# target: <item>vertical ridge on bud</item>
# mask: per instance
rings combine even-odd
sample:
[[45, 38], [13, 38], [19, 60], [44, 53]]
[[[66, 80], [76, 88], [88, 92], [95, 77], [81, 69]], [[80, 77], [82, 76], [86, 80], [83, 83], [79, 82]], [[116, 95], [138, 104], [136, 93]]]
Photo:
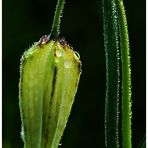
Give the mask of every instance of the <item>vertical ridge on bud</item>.
[[23, 140], [24, 138], [25, 148], [57, 148], [67, 122], [71, 109], [74, 98], [77, 88], [79, 80], [80, 74], [80, 61], [74, 52], [66, 42], [65, 43], [63, 39], [55, 41], [51, 40], [42, 45], [40, 42], [33, 46], [32, 48], [25, 52], [21, 60], [20, 82], [19, 85], [19, 96], [21, 116], [24, 135]]
[[[42, 121], [43, 115], [42, 111], [43, 109], [43, 105], [44, 85], [44, 78], [47, 73], [48, 75], [48, 72], [45, 67], [48, 63], [49, 67], [49, 72], [52, 70], [50, 65], [52, 65], [48, 60], [49, 55], [50, 55], [53, 44], [51, 41], [49, 44], [44, 47], [40, 48], [39, 45], [34, 45], [32, 48], [25, 52], [21, 60], [20, 85], [19, 83], [20, 93], [19, 98], [20, 104], [21, 116], [23, 125], [24, 133], [25, 147], [28, 148], [34, 147], [36, 148], [40, 148], [41, 139], [42, 131]], [[50, 79], [53, 77], [51, 76], [48, 78]], [[52, 59], [49, 60], [52, 61]]]
[[[49, 136], [50, 136], [49, 140], [47, 143], [47, 148], [52, 147], [50, 148], [58, 147], [58, 145], [62, 135], [68, 119], [72, 105], [74, 96], [77, 89], [78, 79], [79, 81], [80, 67], [80, 61], [76, 58], [74, 57], [74, 53], [66, 44], [63, 48], [59, 42], [56, 42], [55, 45], [56, 48], [54, 48], [55, 55], [55, 59], [58, 58], [59, 58], [59, 60], [56, 64], [57, 68], [56, 70], [55, 85], [52, 101], [50, 107], [50, 114], [51, 118], [48, 127], [48, 131], [51, 131]], [[70, 64], [69, 68], [65, 67], [65, 62], [71, 63]], [[58, 57], [57, 53], [60, 52], [64, 55]]]

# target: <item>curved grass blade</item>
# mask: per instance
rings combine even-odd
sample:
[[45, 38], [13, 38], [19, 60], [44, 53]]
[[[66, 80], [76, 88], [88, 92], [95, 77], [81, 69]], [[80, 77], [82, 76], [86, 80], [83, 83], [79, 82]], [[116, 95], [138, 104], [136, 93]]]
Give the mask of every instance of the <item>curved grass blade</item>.
[[118, 30], [117, 13], [115, 0], [103, 0], [103, 4], [104, 32], [105, 51], [106, 57], [106, 90], [105, 109], [105, 146], [108, 148], [119, 148], [119, 134], [118, 129], [119, 123], [118, 119], [119, 105], [119, 74], [120, 76], [119, 69], [119, 49]]
[[131, 121], [132, 114], [131, 109], [131, 68], [130, 57], [129, 40], [128, 33], [126, 16], [124, 7], [123, 2], [123, 0], [116, 0], [117, 6], [118, 17], [119, 31], [121, 56], [122, 77], [122, 89], [121, 87], [122, 93], [122, 100], [121, 104], [122, 108], [122, 144], [123, 148], [131, 148], [132, 146], [132, 142], [131, 137], [132, 139]]

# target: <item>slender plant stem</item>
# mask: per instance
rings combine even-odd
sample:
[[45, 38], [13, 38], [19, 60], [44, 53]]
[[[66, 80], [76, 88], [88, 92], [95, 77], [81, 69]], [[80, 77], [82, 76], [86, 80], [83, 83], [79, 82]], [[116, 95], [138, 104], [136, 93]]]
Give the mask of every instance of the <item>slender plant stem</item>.
[[120, 42], [121, 52], [121, 58], [122, 76], [122, 147], [125, 148], [130, 148], [132, 147], [131, 136], [132, 138], [131, 125], [131, 70], [130, 57], [129, 40], [128, 33], [126, 16], [124, 7], [123, 2], [122, 0], [116, 0], [117, 4], [118, 19], [119, 29]]
[[54, 18], [52, 27], [51, 32], [51, 34], [50, 34], [52, 38], [57, 38], [60, 32], [60, 27], [61, 19], [64, 7], [65, 1], [66, 0], [58, 0], [56, 7]]
[[119, 78], [120, 74], [119, 69], [119, 47], [118, 32], [117, 13], [115, 0], [103, 0], [103, 4], [104, 32], [105, 51], [106, 57], [106, 90], [105, 109], [105, 146], [108, 148], [119, 148], [119, 134], [118, 129], [119, 123], [118, 119], [119, 101]]

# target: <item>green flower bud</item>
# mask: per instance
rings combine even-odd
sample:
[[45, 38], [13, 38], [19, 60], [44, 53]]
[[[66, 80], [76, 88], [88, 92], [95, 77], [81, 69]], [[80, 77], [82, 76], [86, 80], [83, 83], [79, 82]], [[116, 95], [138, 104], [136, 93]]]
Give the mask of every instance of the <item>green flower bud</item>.
[[48, 36], [44, 36], [41, 40], [24, 53], [21, 60], [20, 76], [19, 89], [19, 104], [21, 113], [22, 127], [22, 135], [24, 142], [24, 148], [57, 148], [58, 146], [69, 116], [74, 99], [75, 94], [77, 90], [80, 74], [81, 68], [81, 63], [78, 56], [70, 47], [64, 39], [54, 40], [49, 40]]

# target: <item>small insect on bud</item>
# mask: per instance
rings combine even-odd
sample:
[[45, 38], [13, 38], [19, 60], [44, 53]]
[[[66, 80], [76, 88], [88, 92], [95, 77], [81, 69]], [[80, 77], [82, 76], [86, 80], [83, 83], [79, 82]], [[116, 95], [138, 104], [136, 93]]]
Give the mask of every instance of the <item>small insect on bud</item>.
[[64, 39], [52, 40], [48, 36], [44, 36], [39, 42], [34, 45], [28, 50], [23, 54], [21, 61], [20, 75], [19, 90], [19, 104], [21, 113], [22, 127], [22, 136], [24, 143], [24, 148], [57, 148], [58, 146], [68, 119], [74, 99], [75, 94], [77, 90], [79, 79], [81, 71], [81, 63], [78, 56], [70, 47]]

